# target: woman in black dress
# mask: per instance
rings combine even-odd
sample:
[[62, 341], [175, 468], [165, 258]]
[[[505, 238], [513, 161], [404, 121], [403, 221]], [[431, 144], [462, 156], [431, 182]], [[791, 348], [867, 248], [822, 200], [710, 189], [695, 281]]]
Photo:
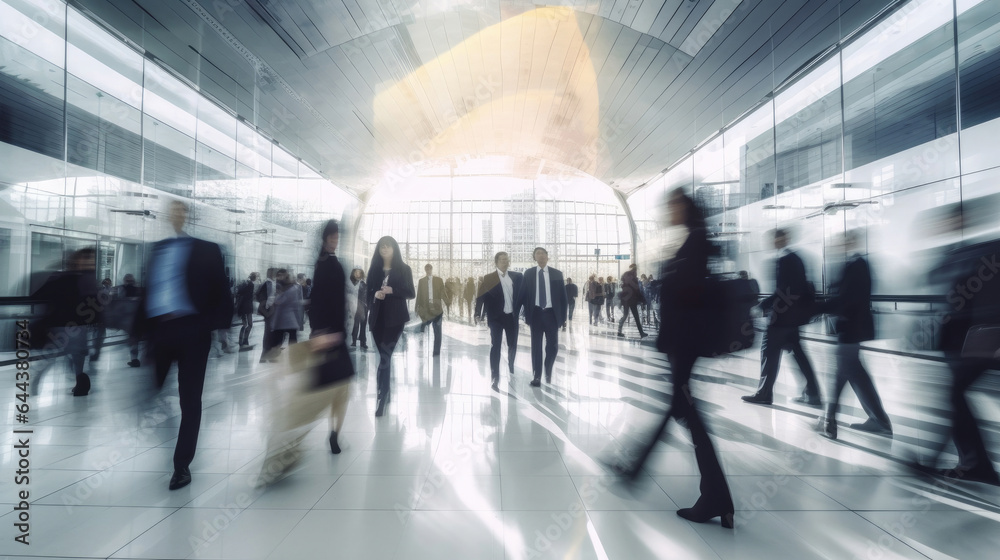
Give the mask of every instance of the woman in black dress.
[[658, 349], [666, 354], [670, 365], [673, 390], [669, 408], [659, 427], [638, 451], [636, 460], [630, 464], [616, 464], [612, 467], [621, 474], [632, 477], [637, 475], [671, 417], [683, 422], [691, 434], [701, 478], [700, 485], [701, 496], [693, 507], [678, 510], [677, 515], [694, 522], [703, 523], [720, 516], [723, 527], [733, 528], [734, 506], [722, 468], [692, 396], [690, 382], [692, 370], [707, 334], [705, 329], [712, 326], [705, 324], [708, 259], [711, 249], [702, 212], [680, 188], [671, 192], [668, 199], [668, 219], [671, 226], [682, 226], [686, 229], [687, 237], [675, 256], [665, 264], [660, 288], [661, 328], [657, 342]]
[[375, 417], [382, 417], [386, 405], [390, 399], [390, 384], [391, 356], [406, 324], [410, 318], [407, 301], [416, 297], [411, 269], [402, 260], [398, 244], [392, 236], [385, 236], [378, 241], [368, 274], [367, 299], [369, 306], [369, 324], [374, 342], [379, 353], [379, 363], [377, 373], [377, 397]]

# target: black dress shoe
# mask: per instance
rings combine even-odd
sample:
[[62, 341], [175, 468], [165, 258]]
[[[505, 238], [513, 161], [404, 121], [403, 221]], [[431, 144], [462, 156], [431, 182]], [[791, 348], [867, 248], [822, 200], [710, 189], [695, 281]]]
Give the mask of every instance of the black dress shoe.
[[337, 439], [337, 435], [336, 431], [331, 431], [329, 439], [329, 442], [332, 454], [337, 454], [341, 453], [341, 449], [339, 446]]
[[141, 363], [138, 359], [134, 359], [127, 362], [127, 366], [134, 367], [140, 367]]
[[495, 379], [492, 383], [491, 388], [494, 392], [499, 392], [499, 381]]
[[192, 480], [191, 474], [189, 468], [185, 467], [181, 469], [175, 470], [169, 484], [169, 490], [174, 490], [182, 488], [190, 484]]
[[1000, 478], [997, 473], [991, 470], [984, 469], [980, 470], [963, 470], [960, 466], [952, 469], [933, 469], [932, 472], [940, 476], [957, 480], [961, 480], [984, 483], [996, 486], [1000, 486]]
[[375, 413], [375, 417], [380, 417], [384, 415], [384, 411], [386, 404], [386, 397], [380, 397], [377, 401], [377, 407]]
[[835, 440], [837, 439], [837, 425], [835, 421], [828, 421], [822, 420], [818, 432], [820, 435], [828, 439]]
[[552, 378], [551, 374], [546, 374], [545, 379], [546, 384], [551, 384], [552, 380]]
[[76, 375], [76, 384], [72, 391], [72, 396], [87, 396], [91, 387], [90, 377], [84, 373]]
[[861, 431], [883, 436], [892, 436], [893, 434], [891, 427], [887, 427], [872, 419], [870, 419], [863, 423], [855, 423], [850, 425], [850, 428]]
[[702, 498], [700, 498], [692, 508], [685, 508], [677, 511], [677, 515], [692, 522], [700, 523], [704, 523], [716, 517], [720, 517], [722, 526], [729, 529], [734, 528], [734, 507], [731, 502], [725, 505], [710, 505]]
[[541, 383], [539, 378], [535, 378], [528, 384], [532, 387], [536, 387], [536, 388], [541, 386]]
[[792, 401], [806, 406], [817, 407], [822, 406], [822, 400], [817, 396], [810, 396], [805, 395], [798, 397], [794, 398]]
[[772, 397], [768, 396], [763, 396], [758, 394], [754, 394], [741, 397], [743, 401], [753, 404], [770, 405], [772, 404]]
[[618, 337], [623, 338], [625, 337], [624, 333], [620, 331], [617, 334]]

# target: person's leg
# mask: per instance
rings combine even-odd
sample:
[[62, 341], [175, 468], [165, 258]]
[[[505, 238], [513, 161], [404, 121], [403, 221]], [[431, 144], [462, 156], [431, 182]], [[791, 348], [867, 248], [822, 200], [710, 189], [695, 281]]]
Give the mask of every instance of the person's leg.
[[291, 345], [297, 343], [297, 330], [295, 329], [290, 329], [286, 332], [288, 332], [288, 341], [289, 345]]
[[501, 319], [506, 336], [508, 348], [508, 361], [509, 373], [513, 375], [519, 333], [518, 326], [518, 318], [512, 315], [503, 315]]
[[[672, 405], [673, 415], [680, 420], [684, 418], [686, 426], [690, 432], [701, 477], [700, 486], [701, 495], [696, 505], [688, 510], [690, 515], [681, 515], [694, 521], [706, 521], [712, 517], [723, 515], [723, 524], [727, 523], [726, 515], [732, 515], [734, 511], [733, 503], [726, 479], [719, 460], [691, 393], [689, 383], [691, 372], [697, 356], [688, 354], [669, 356], [674, 382]], [[732, 522], [731, 516], [728, 520], [730, 527]]]
[[756, 395], [761, 398], [767, 400], [773, 399], [773, 389], [780, 365], [782, 348], [786, 334], [786, 329], [779, 327], [769, 327], [763, 335], [761, 346], [761, 375]]
[[839, 347], [845, 347], [844, 358], [844, 364], [848, 381], [854, 390], [863, 409], [871, 421], [876, 422], [881, 428], [891, 431], [892, 427], [891, 422], [884, 408], [873, 381], [869, 373], [865, 368], [860, 358], [860, 344], [840, 344]]
[[568, 321], [572, 321], [575, 308], [575, 299], [569, 299], [568, 302]]
[[351, 346], [355, 346], [357, 342], [359, 332], [359, 327], [361, 322], [359, 313], [355, 313], [353, 320], [353, 325], [351, 331], [351, 337], [352, 339]]
[[542, 373], [543, 360], [542, 351], [542, 340], [544, 333], [544, 328], [542, 324], [542, 319], [539, 313], [536, 313], [534, 318], [530, 326], [532, 367], [533, 379], [536, 381], [540, 380]]
[[361, 344], [361, 348], [367, 348], [367, 314], [362, 314], [359, 337]]
[[437, 356], [440, 354], [442, 342], [442, 323], [443, 315], [439, 315], [434, 319], [432, 321], [434, 339], [434, 348], [433, 355]]
[[798, 328], [795, 328], [788, 338], [786, 345], [792, 352], [794, 358], [805, 380], [806, 384], [803, 392], [806, 397], [811, 398], [820, 399], [821, 395], [818, 381], [810, 362], [807, 357], [801, 344]]
[[334, 432], [341, 432], [345, 421], [350, 395], [350, 385], [349, 381], [338, 382], [332, 394], [332, 405], [330, 415], [330, 430]]
[[618, 327], [617, 331], [619, 336], [624, 336], [623, 331], [623, 327], [626, 322], [628, 318], [628, 312], [623, 312], [621, 317], [618, 323]]
[[545, 356], [544, 363], [546, 382], [551, 382], [551, 378], [558, 351], [558, 343], [559, 327], [554, 312], [548, 311], [542, 314], [545, 339]]
[[966, 394], [970, 388], [985, 372], [989, 364], [983, 361], [966, 359], [959, 362], [954, 369], [953, 385], [951, 392], [953, 435], [959, 458], [959, 462], [956, 470], [965, 473], [970, 473], [987, 478], [996, 479], [997, 475], [991, 462], [976, 419], [966, 399]]
[[504, 327], [499, 321], [493, 321], [489, 326], [491, 338], [490, 361], [491, 381], [495, 384], [499, 379], [499, 367], [501, 355], [501, 345]]
[[393, 327], [387, 327], [383, 329], [382, 340], [377, 342], [379, 350], [380, 358], [378, 369], [378, 381], [377, 385], [381, 396], [387, 399], [390, 399], [391, 360], [392, 354], [398, 342], [403, 330], [403, 325]]
[[205, 373], [211, 342], [211, 332], [190, 323], [179, 340], [181, 346], [178, 353], [178, 390], [180, 399], [181, 417], [177, 443], [175, 447], [174, 462], [175, 471], [184, 470], [189, 466], [195, 455], [202, 413], [202, 395], [205, 378]]
[[848, 373], [851, 350], [848, 345], [838, 344], [836, 352], [836, 366], [831, 392], [828, 398], [826, 417], [820, 428], [821, 434], [829, 438], [835, 439], [837, 436], [837, 429], [836, 418], [839, 408], [839, 401], [845, 386], [848, 382]]

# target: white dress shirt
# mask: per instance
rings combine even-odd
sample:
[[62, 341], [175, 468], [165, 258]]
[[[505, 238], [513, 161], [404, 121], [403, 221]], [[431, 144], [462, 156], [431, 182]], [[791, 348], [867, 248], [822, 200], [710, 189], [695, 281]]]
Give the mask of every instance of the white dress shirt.
[[548, 309], [552, 308], [552, 303], [549, 272], [548, 267], [543, 268], [539, 267], [536, 267], [537, 271], [537, 281], [543, 285], [539, 288], [536, 288], [535, 306], [539, 306], [539, 289], [544, 289], [546, 292], [546, 304], [544, 308]]
[[433, 279], [434, 279], [433, 275], [427, 275], [428, 295], [428, 302], [433, 303], [434, 299], [433, 290]]
[[512, 280], [508, 273], [504, 273], [497, 269], [497, 271], [504, 296], [504, 306], [503, 313], [508, 314], [513, 313], [513, 287]]

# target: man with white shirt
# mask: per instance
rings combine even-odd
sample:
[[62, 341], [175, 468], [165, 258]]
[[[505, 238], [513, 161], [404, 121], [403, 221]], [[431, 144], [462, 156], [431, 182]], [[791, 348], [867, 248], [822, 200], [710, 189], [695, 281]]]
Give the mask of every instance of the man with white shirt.
[[491, 332], [491, 344], [490, 361], [493, 391], [499, 391], [499, 370], [502, 336], [506, 333], [508, 349], [508, 364], [512, 382], [513, 377], [518, 335], [518, 318], [520, 313], [521, 297], [525, 277], [518, 272], [508, 271], [510, 259], [506, 252], [498, 252], [494, 259], [496, 270], [492, 273], [486, 275], [480, 285], [477, 297], [477, 304], [485, 306], [487, 322]]
[[433, 267], [428, 263], [425, 267], [426, 277], [419, 279], [416, 302], [416, 310], [422, 321], [421, 332], [425, 329], [428, 324], [432, 324], [434, 333], [434, 347], [433, 356], [439, 356], [441, 347], [443, 308], [443, 300], [448, 298], [445, 285], [442, 279], [433, 275]]
[[524, 310], [525, 320], [531, 331], [532, 364], [534, 377], [530, 385], [539, 388], [543, 364], [542, 338], [545, 337], [544, 367], [546, 383], [551, 383], [551, 376], [558, 348], [558, 330], [566, 323], [568, 303], [562, 271], [547, 266], [548, 262], [547, 250], [537, 246], [532, 255], [538, 266], [525, 272], [525, 286], [521, 299]]

